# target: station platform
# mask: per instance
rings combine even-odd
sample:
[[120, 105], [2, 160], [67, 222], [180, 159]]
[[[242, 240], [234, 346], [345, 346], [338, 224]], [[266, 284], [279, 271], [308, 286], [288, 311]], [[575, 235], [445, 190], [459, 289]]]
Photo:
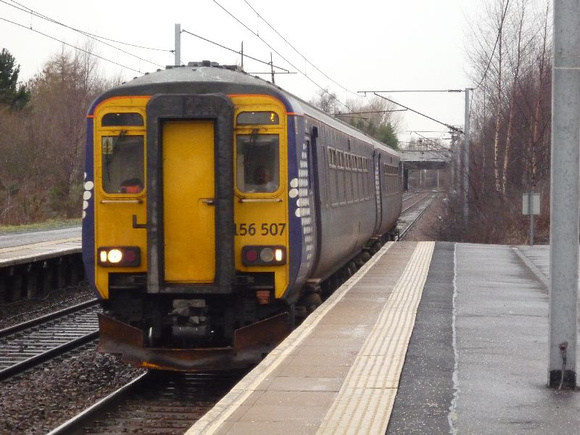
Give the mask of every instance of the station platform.
[[70, 229], [46, 231], [34, 233], [27, 233], [12, 235], [4, 235], [0, 236], [0, 268], [19, 265], [75, 254], [81, 254], [81, 241], [80, 228], [72, 228]]
[[397, 242], [388, 244], [336, 292], [211, 410], [190, 429], [187, 434], [538, 434], [577, 433], [580, 426], [580, 396], [574, 391], [548, 389], [548, 247], [521, 247], [424, 242]]

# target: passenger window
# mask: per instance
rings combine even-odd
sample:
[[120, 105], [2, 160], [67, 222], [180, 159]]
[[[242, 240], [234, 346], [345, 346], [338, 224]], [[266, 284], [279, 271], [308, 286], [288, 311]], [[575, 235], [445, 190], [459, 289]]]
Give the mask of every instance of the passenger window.
[[108, 193], [138, 194], [144, 189], [144, 138], [142, 135], [136, 136], [129, 136], [124, 133], [118, 136], [103, 136], [101, 141], [102, 151], [102, 177], [103, 189]]
[[278, 190], [280, 178], [279, 177], [279, 136], [274, 134], [260, 134], [255, 133], [248, 135], [237, 135], [237, 187], [241, 192], [250, 193], [270, 193]]

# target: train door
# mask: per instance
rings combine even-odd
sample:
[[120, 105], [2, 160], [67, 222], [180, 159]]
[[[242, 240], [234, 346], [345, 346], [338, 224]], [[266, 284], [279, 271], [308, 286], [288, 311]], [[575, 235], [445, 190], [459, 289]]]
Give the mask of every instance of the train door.
[[318, 144], [318, 127], [312, 127], [311, 133], [306, 133], [306, 140], [305, 144], [306, 148], [307, 166], [309, 168], [308, 177], [308, 202], [311, 207], [311, 215], [314, 225], [310, 224], [308, 230], [307, 241], [314, 242], [313, 248], [311, 252], [312, 260], [311, 270], [316, 270], [320, 259], [320, 248], [322, 245], [322, 234], [316, 229], [322, 229], [321, 212], [321, 206], [322, 202], [321, 197], [321, 182], [316, 182], [323, 179], [320, 173], [319, 152], [322, 151]]
[[373, 164], [374, 168], [375, 197], [376, 205], [376, 213], [375, 234], [380, 233], [381, 224], [383, 217], [382, 199], [381, 168], [381, 154], [377, 151], [375, 151]]
[[148, 282], [147, 289], [148, 293], [221, 294], [231, 293], [234, 273], [233, 241], [233, 106], [228, 97], [217, 95], [156, 95], [147, 104], [147, 169], [148, 189], [147, 220], [148, 242]]
[[164, 274], [166, 282], [181, 283], [212, 283], [215, 278], [215, 226], [214, 127], [213, 121], [194, 120], [164, 122], [162, 136], [162, 153], [164, 229]]

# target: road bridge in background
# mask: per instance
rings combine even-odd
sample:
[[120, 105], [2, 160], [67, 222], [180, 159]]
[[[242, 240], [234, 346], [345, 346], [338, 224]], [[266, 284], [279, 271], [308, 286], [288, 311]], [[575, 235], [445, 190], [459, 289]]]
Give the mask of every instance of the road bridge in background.
[[[453, 178], [455, 172], [453, 166], [458, 163], [454, 159], [454, 154], [450, 149], [434, 144], [427, 146], [423, 145], [419, 147], [402, 149], [401, 153], [402, 157], [403, 183], [404, 190], [409, 190], [409, 188], [419, 188], [432, 187], [441, 188], [440, 175], [441, 170], [448, 171], [448, 179], [443, 185], [448, 185]], [[426, 175], [423, 170], [436, 171], [436, 180], [435, 185], [430, 186], [426, 181]], [[410, 172], [419, 171], [417, 182], [413, 182]]]
[[402, 149], [402, 159], [404, 163], [404, 167], [407, 169], [444, 169], [452, 163], [453, 154], [450, 149], [441, 147], [442, 148], [431, 148], [427, 149], [423, 148], [413, 149]]

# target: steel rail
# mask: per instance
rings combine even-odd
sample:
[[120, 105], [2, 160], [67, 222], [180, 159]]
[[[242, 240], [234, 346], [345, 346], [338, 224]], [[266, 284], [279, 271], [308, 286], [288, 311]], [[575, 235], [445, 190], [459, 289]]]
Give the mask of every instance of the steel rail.
[[[0, 340], [0, 381], [7, 379], [23, 372], [39, 364], [59, 356], [64, 353], [83, 345], [98, 338], [98, 322], [96, 314], [100, 308], [92, 302], [77, 305], [76, 307], [59, 311], [58, 316], [54, 313], [50, 315], [3, 330], [3, 334]], [[23, 325], [27, 325], [26, 329]]]
[[427, 204], [421, 212], [400, 232], [399, 236], [399, 240], [404, 239], [408, 233], [420, 220], [430, 207], [433, 201], [437, 197], [436, 193], [432, 195], [424, 198], [420, 201], [417, 202], [410, 207], [405, 210], [406, 211], [410, 209], [420, 205], [426, 202]]

